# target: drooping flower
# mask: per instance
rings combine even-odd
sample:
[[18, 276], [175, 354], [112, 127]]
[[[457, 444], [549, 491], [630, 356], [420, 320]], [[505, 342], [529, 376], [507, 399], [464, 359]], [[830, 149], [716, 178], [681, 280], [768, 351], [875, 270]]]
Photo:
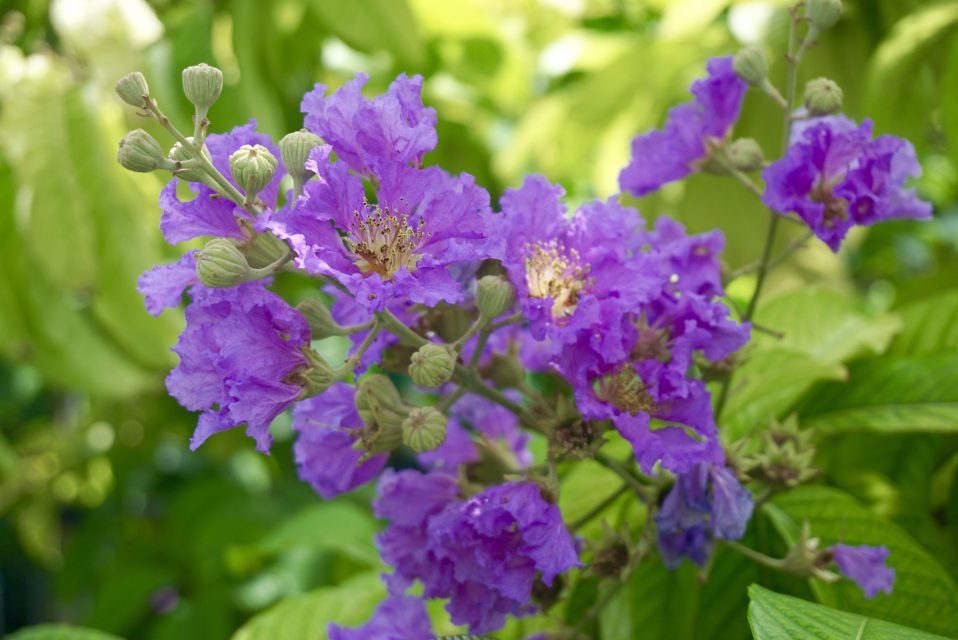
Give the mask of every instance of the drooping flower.
[[444, 473], [421, 474], [407, 471], [383, 474], [374, 508], [378, 516], [390, 519], [390, 525], [377, 539], [383, 559], [396, 570], [389, 579], [393, 593], [402, 592], [414, 579], [423, 582], [425, 598], [449, 598], [446, 607], [454, 624], [468, 624], [472, 632], [481, 633], [497, 629], [504, 624], [505, 616], [531, 613], [533, 609], [529, 602], [536, 577], [549, 586], [560, 573], [579, 565], [574, 544], [564, 525], [557, 506], [544, 500], [537, 485], [529, 482], [512, 482], [492, 487], [469, 499], [459, 500], [454, 478]]
[[751, 494], [738, 480], [732, 471], [721, 464], [707, 464], [703, 463], [678, 476], [675, 484], [666, 496], [655, 519], [657, 530], [660, 552], [666, 565], [671, 568], [677, 567], [684, 556], [702, 566], [710, 555], [713, 539], [737, 540], [743, 536], [754, 506]]
[[491, 213], [488, 194], [469, 175], [451, 176], [438, 167], [419, 169], [395, 162], [378, 162], [373, 187], [377, 201], [371, 204], [366, 198], [362, 179], [350, 172], [344, 162], [330, 160], [331, 146], [326, 145], [313, 149], [306, 167], [317, 174], [318, 179], [309, 182], [296, 206], [278, 213], [271, 227], [280, 237], [287, 238], [296, 253], [295, 264], [310, 273], [333, 277], [369, 310], [379, 311], [392, 301], [399, 300], [433, 307], [441, 301], [456, 303], [464, 298], [465, 287], [450, 270], [454, 265], [484, 259], [488, 254], [486, 236], [488, 217]]
[[369, 100], [360, 93], [369, 77], [359, 72], [354, 78], [330, 95], [326, 95], [327, 87], [316, 83], [314, 90], [305, 94], [300, 109], [305, 114], [305, 126], [326, 141], [349, 167], [360, 174], [373, 174], [382, 162], [419, 166], [425, 154], [434, 149], [438, 140], [435, 128], [437, 119], [435, 109], [424, 107], [421, 97], [423, 77], [417, 74], [411, 78], [402, 73], [392, 83], [386, 93]]
[[841, 573], [856, 583], [862, 590], [866, 598], [872, 598], [882, 591], [889, 595], [892, 591], [896, 575], [895, 569], [889, 567], [885, 564], [890, 551], [884, 546], [851, 546], [843, 544], [835, 544], [827, 550], [832, 553], [834, 561]]
[[693, 101], [671, 108], [664, 128], [635, 137], [632, 142], [630, 163], [620, 172], [619, 181], [622, 190], [640, 196], [657, 190], [664, 184], [687, 177], [695, 170], [695, 163], [707, 157], [709, 140], [723, 140], [739, 116], [743, 99], [748, 86], [734, 71], [731, 56], [710, 59], [707, 64], [708, 77], [694, 82], [689, 89], [694, 97]]
[[914, 191], [904, 186], [908, 178], [920, 176], [921, 170], [911, 143], [895, 136], [885, 135], [872, 139], [872, 122], [866, 119], [859, 125], [845, 116], [830, 116], [809, 121], [796, 126], [793, 132], [793, 140], [785, 156], [768, 167], [763, 174], [766, 185], [763, 201], [772, 209], [784, 215], [794, 211], [832, 251], [837, 251], [848, 231], [855, 225], [869, 225], [885, 220], [902, 218], [921, 219], [931, 217], [931, 205], [918, 199]]
[[355, 408], [355, 387], [342, 383], [336, 383], [320, 396], [308, 398], [296, 404], [293, 410], [292, 428], [299, 433], [293, 449], [300, 478], [311, 484], [321, 497], [328, 499], [349, 491], [373, 479], [385, 465], [388, 455], [380, 454], [361, 462], [364, 452], [354, 447], [363, 424]]
[[[203, 183], [189, 182], [189, 188], [196, 196], [187, 200], [181, 200], [177, 192], [180, 179], [175, 177], [160, 192], [160, 206], [163, 211], [160, 222], [161, 231], [168, 242], [174, 244], [202, 236], [226, 237], [240, 241], [250, 240], [254, 229], [261, 226], [265, 222], [256, 220], [243, 208]], [[211, 134], [205, 139], [212, 163], [216, 169], [232, 182], [229, 160], [231, 154], [244, 145], [263, 145], [278, 159], [281, 154], [267, 135], [255, 131], [255, 120], [245, 125], [236, 127], [229, 134]], [[260, 217], [268, 217], [277, 204], [280, 183], [286, 170], [280, 165], [276, 170], [270, 183], [257, 196], [267, 206], [267, 212]]]
[[330, 624], [328, 628], [329, 640], [432, 640], [434, 636], [430, 619], [422, 600], [411, 596], [390, 596], [378, 606], [370, 620], [362, 626], [354, 629], [347, 629], [335, 624]]
[[250, 283], [227, 289], [193, 288], [193, 301], [186, 309], [187, 326], [173, 349], [181, 360], [166, 379], [167, 389], [186, 409], [202, 412], [190, 445], [194, 450], [212, 434], [246, 423], [246, 433], [256, 441], [258, 450], [268, 452], [271, 442], [268, 427], [276, 416], [291, 405], [302, 393], [307, 382], [305, 377], [310, 365], [305, 351], [310, 341], [309, 327], [302, 316], [279, 297], [267, 291], [261, 283]]

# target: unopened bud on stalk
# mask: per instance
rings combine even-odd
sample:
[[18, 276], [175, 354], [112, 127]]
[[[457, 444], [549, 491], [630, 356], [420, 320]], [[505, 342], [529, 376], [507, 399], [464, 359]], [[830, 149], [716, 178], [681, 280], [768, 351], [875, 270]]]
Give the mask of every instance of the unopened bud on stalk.
[[148, 133], [141, 129], [137, 129], [128, 133], [119, 143], [117, 158], [120, 165], [129, 170], [137, 172], [150, 172], [160, 169], [172, 170], [175, 165], [163, 155], [163, 151], [158, 142]]
[[403, 443], [417, 453], [421, 453], [438, 448], [444, 441], [446, 436], [447, 420], [445, 415], [433, 407], [417, 407], [410, 410], [408, 415], [401, 425]]
[[414, 383], [420, 386], [429, 388], [436, 387], [448, 381], [451, 377], [455, 363], [452, 355], [447, 347], [433, 343], [427, 343], [418, 349], [410, 358], [409, 373]]
[[303, 316], [307, 321], [311, 330], [311, 335], [313, 340], [320, 340], [328, 337], [348, 335], [348, 333], [345, 328], [336, 322], [333, 318], [330, 310], [327, 306], [316, 300], [312, 299], [307, 299], [298, 304], [296, 308]]
[[146, 101], [149, 96], [149, 86], [143, 74], [139, 71], [135, 71], [124, 76], [117, 81], [115, 85], [115, 90], [117, 94], [123, 101], [132, 106], [143, 109], [146, 105]]
[[336, 373], [328, 363], [317, 353], [312, 348], [308, 348], [303, 350], [309, 362], [309, 367], [302, 374], [305, 381], [306, 394], [313, 396], [321, 394], [327, 390], [331, 385], [337, 381], [337, 377]]
[[207, 243], [196, 255], [196, 274], [204, 286], [212, 288], [222, 288], [234, 286], [250, 280], [251, 270], [245, 257], [230, 240], [223, 238], [215, 238]]
[[293, 180], [295, 193], [301, 193], [302, 185], [315, 174], [304, 167], [311, 150], [322, 144], [322, 139], [306, 129], [302, 129], [287, 135], [280, 140], [279, 144], [283, 165]]
[[277, 160], [266, 147], [259, 145], [243, 145], [229, 157], [230, 167], [232, 175], [236, 183], [244, 192], [248, 203], [254, 201], [258, 193], [269, 184], [277, 167]]
[[[185, 180], [192, 182], [207, 182], [207, 175], [200, 168], [192, 168], [190, 169], [183, 169], [176, 171], [176, 176]], [[192, 154], [186, 150], [180, 142], [176, 142], [170, 150], [167, 157], [174, 162], [185, 162], [193, 159]], [[211, 154], [205, 144], [201, 149], [202, 154], [208, 161], [212, 162]], [[194, 142], [194, 137], [186, 137], [190, 144]]]
[[746, 172], [756, 171], [764, 166], [764, 159], [762, 150], [759, 144], [753, 138], [740, 138], [731, 143], [728, 148], [726, 153], [728, 160], [732, 167], [739, 171]]
[[826, 116], [837, 112], [842, 108], [843, 100], [843, 91], [835, 82], [827, 78], [821, 77], [809, 81], [806, 85], [804, 95], [804, 103], [810, 115], [815, 116]]
[[755, 86], [760, 86], [766, 81], [769, 70], [769, 65], [767, 57], [763, 50], [755, 47], [748, 47], [740, 50], [733, 58], [733, 67], [736, 74], [748, 83]]
[[493, 275], [487, 275], [478, 280], [476, 293], [477, 305], [481, 314], [485, 317], [491, 319], [499, 316], [511, 309], [515, 302], [516, 294], [514, 286], [508, 281], [501, 277]]
[[402, 424], [409, 413], [409, 408], [403, 403], [398, 391], [387, 376], [377, 374], [364, 377], [358, 386], [355, 401], [356, 409], [365, 425], [361, 438], [361, 445], [370, 455], [390, 451], [402, 444]]
[[813, 30], [821, 32], [828, 29], [834, 25], [841, 18], [843, 11], [843, 5], [841, 0], [807, 0], [806, 5], [806, 14], [810, 21]]
[[216, 101], [220, 95], [223, 87], [223, 74], [219, 69], [203, 63], [183, 69], [182, 76], [183, 89], [187, 98], [196, 108], [198, 112], [204, 116], [207, 111]]

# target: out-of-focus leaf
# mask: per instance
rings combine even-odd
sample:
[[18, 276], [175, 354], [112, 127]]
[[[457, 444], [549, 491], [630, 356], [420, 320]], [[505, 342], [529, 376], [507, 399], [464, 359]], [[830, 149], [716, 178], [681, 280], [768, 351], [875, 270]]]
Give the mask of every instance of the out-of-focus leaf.
[[931, 555], [896, 525], [875, 515], [846, 494], [836, 489], [818, 486], [807, 486], [790, 491], [776, 498], [763, 509], [787, 543], [795, 542], [803, 521], [808, 521], [813, 535], [820, 539], [823, 547], [840, 542], [851, 545], [874, 545], [887, 547], [890, 553], [887, 563], [897, 571], [892, 595], [880, 594], [868, 601], [857, 586], [847, 579], [831, 585], [814, 579], [809, 582], [817, 598], [822, 604], [940, 634], [951, 635], [958, 633], [958, 587], [950, 576]]
[[890, 432], [913, 432], [922, 431], [955, 433], [958, 429], [958, 358], [953, 351], [942, 354], [903, 359], [885, 359], [861, 361], [851, 366], [848, 383], [823, 383], [808, 394], [797, 409], [803, 423], [825, 432], [845, 430], [870, 430]]
[[757, 585], [752, 585], [748, 591], [750, 599], [748, 617], [755, 640], [807, 640], [811, 639], [830, 640], [838, 638], [846, 638], [858, 640], [933, 640], [942, 637], [883, 621], [832, 609], [797, 598], [776, 593]]
[[[602, 611], [599, 619], [601, 640], [629, 640], [637, 637], [660, 638], [687, 638], [694, 627], [696, 590], [695, 579], [696, 568], [685, 562], [677, 571], [670, 571], [656, 558], [640, 565], [617, 594]], [[641, 607], [635, 604], [641, 602], [647, 603]]]
[[329, 2], [322, 0], [314, 0], [311, 5], [320, 18], [336, 35], [353, 48], [366, 52], [386, 51], [393, 55], [400, 66], [410, 71], [418, 69], [425, 61], [425, 46], [418, 33], [418, 27], [405, 0], [357, 0], [350, 2]]
[[175, 577], [175, 573], [171, 567], [156, 563], [140, 561], [128, 561], [116, 566], [106, 577], [97, 593], [97, 597], [92, 612], [83, 622], [89, 626], [123, 634], [128, 633], [149, 608], [151, 595], [160, 587], [171, 584]]
[[290, 597], [251, 619], [234, 634], [231, 640], [272, 640], [279, 637], [285, 640], [325, 640], [327, 625], [332, 622], [348, 626], [354, 626], [365, 622], [377, 605], [385, 597], [385, 588], [377, 572], [371, 572], [357, 577], [338, 587], [325, 587], [306, 594]]
[[7, 636], [7, 640], [123, 640], [119, 637], [99, 630], [60, 624], [43, 624], [23, 629]]
[[276, 554], [297, 547], [319, 547], [343, 553], [354, 559], [374, 567], [381, 565], [379, 557], [372, 541], [379, 528], [367, 509], [362, 509], [349, 502], [335, 502], [326, 502], [310, 506], [289, 519], [262, 540], [256, 547], [262, 552]]
[[928, 355], [940, 353], [944, 350], [958, 350], [958, 291], [952, 290], [909, 304], [900, 310], [899, 314], [903, 322], [903, 328], [893, 341], [888, 353], [889, 356], [909, 356]]

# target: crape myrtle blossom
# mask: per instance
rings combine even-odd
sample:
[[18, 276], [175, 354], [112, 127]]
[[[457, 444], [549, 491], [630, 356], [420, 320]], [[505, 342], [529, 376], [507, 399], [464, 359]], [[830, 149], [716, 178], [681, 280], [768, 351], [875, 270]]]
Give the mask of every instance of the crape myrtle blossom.
[[533, 585], [537, 579], [550, 586], [557, 575], [580, 564], [572, 538], [566, 529], [557, 506], [544, 500], [537, 484], [530, 482], [510, 482], [489, 488], [469, 498], [461, 498], [455, 476], [442, 472], [387, 471], [381, 477], [374, 509], [377, 516], [389, 520], [389, 526], [376, 538], [382, 557], [395, 570], [387, 579], [392, 595], [400, 595], [416, 580], [421, 581], [425, 598], [449, 598], [446, 607], [454, 624], [467, 624], [473, 634], [497, 630], [504, 624], [506, 615], [525, 615], [535, 611], [530, 602]]
[[744, 488], [730, 469], [720, 464], [701, 463], [693, 467], [687, 472], [678, 476], [675, 483], [663, 501], [655, 518], [660, 553], [666, 565], [671, 568], [677, 568], [684, 556], [701, 566], [705, 564], [710, 554], [714, 539], [736, 540], [742, 537], [753, 510], [754, 504], [750, 492]]
[[306, 320], [283, 300], [267, 290], [261, 281], [223, 289], [210, 289], [194, 286], [192, 292], [193, 300], [186, 310], [186, 326], [173, 350], [181, 360], [166, 379], [167, 389], [186, 409], [202, 412], [190, 445], [194, 450], [212, 434], [246, 423], [246, 433], [255, 440], [258, 451], [268, 452], [272, 440], [268, 430], [273, 419], [293, 404], [303, 393], [308, 383], [310, 331]]
[[292, 449], [300, 478], [312, 485], [322, 498], [329, 499], [362, 485], [374, 478], [385, 465], [388, 455], [380, 454], [364, 459], [364, 451], [354, 447], [364, 425], [355, 407], [355, 387], [342, 383], [336, 383], [319, 396], [308, 398], [297, 403], [293, 409], [292, 429], [299, 434]]
[[[286, 173], [280, 162], [268, 186], [258, 193], [258, 198], [266, 208], [256, 220], [243, 208], [205, 184], [197, 182], [188, 183], [195, 197], [182, 201], [177, 192], [180, 178], [173, 178], [160, 193], [160, 205], [162, 212], [160, 226], [165, 239], [172, 244], [186, 241], [201, 236], [213, 236], [230, 238], [242, 242], [251, 240], [253, 230], [262, 231], [266, 221], [277, 204], [280, 182]], [[236, 127], [228, 134], [210, 134], [205, 141], [213, 166], [236, 186], [231, 176], [229, 156], [243, 145], [260, 145], [265, 147], [278, 159], [281, 154], [269, 136], [255, 131], [255, 120], [251, 120], [248, 124]]]
[[868, 225], [890, 219], [925, 219], [931, 216], [931, 205], [919, 200], [914, 191], [904, 187], [906, 180], [920, 175], [921, 169], [911, 142], [886, 134], [872, 139], [872, 121], [866, 120], [859, 125], [845, 116], [830, 116], [797, 123], [793, 131], [792, 142], [783, 158], [771, 164], [762, 174], [767, 186], [762, 199], [771, 209], [783, 214], [795, 212], [823, 242], [836, 252], [849, 230], [856, 225]]
[[620, 172], [619, 183], [622, 190], [638, 197], [657, 190], [666, 183], [682, 179], [694, 172], [696, 163], [707, 158], [710, 142], [723, 140], [739, 117], [742, 101], [749, 85], [734, 72], [732, 56], [709, 59], [707, 65], [708, 77], [694, 81], [690, 88], [694, 100], [670, 109], [665, 127], [634, 138], [631, 147], [631, 162]]
[[330, 640], [432, 640], [435, 636], [432, 629], [432, 624], [422, 600], [411, 596], [391, 596], [378, 606], [370, 620], [362, 626], [352, 629], [347, 629], [335, 624], [328, 625], [328, 636]]
[[891, 594], [896, 574], [895, 569], [887, 567], [886, 562], [890, 550], [882, 546], [877, 547], [864, 545], [856, 546], [851, 546], [843, 544], [836, 544], [828, 548], [836, 565], [841, 573], [856, 583], [862, 590], [866, 598], [874, 598], [880, 591]]

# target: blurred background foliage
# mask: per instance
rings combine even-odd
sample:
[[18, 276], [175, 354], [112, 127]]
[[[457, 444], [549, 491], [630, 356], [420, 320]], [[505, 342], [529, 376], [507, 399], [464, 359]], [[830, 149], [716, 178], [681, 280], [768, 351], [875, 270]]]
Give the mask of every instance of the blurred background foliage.
[[[193, 454], [185, 446], [195, 420], [164, 395], [163, 382], [183, 315], [147, 316], [134, 286], [140, 272], [183, 251], [165, 246], [158, 232], [158, 176], [126, 174], [114, 161], [116, 142], [130, 126], [157, 130], [131, 113], [111, 93], [116, 77], [142, 69], [165, 110], [179, 123], [189, 122], [190, 108], [178, 89], [181, 68], [204, 60], [223, 68], [228, 86], [210, 115], [218, 132], [254, 118], [275, 138], [300, 127], [299, 98], [317, 81], [336, 87], [360, 70], [371, 75], [370, 91], [380, 91], [401, 71], [425, 75], [425, 99], [439, 114], [439, 148], [427, 158], [451, 171], [469, 171], [497, 197], [532, 171], [564, 184], [573, 202], [612, 195], [633, 134], [658, 124], [702, 71], [705, 58], [755, 43], [773, 53], [784, 50], [786, 2], [717, 0], [150, 0], [8, 0], [0, 5], [0, 611], [0, 634], [40, 622], [67, 621], [132, 639], [321, 638], [327, 621], [359, 623], [382, 596], [368, 489], [326, 504], [296, 479], [288, 450], [289, 429], [282, 419], [274, 426], [279, 442], [271, 457], [259, 456], [239, 432], [220, 435]], [[605, 611], [594, 631], [601, 637], [748, 638], [745, 588], [750, 582], [958, 638], [958, 491], [958, 206], [958, 1], [847, 0], [847, 17], [806, 56], [803, 77], [829, 76], [842, 84], [848, 115], [875, 119], [877, 131], [911, 138], [926, 169], [918, 188], [937, 208], [933, 223], [890, 223], [856, 234], [837, 257], [820, 244], [799, 252], [774, 275], [758, 320], [786, 333], [784, 341], [759, 334], [726, 416], [729, 441], [793, 410], [815, 430], [824, 485], [784, 494], [750, 530], [750, 544], [777, 553], [806, 517], [823, 538], [888, 544], [901, 562], [897, 595], [874, 605], [849, 590], [781, 578], [722, 550], [704, 587], [690, 565], [670, 574], [656, 564], [643, 565]], [[698, 232], [718, 226], [726, 233], [730, 269], [756, 260], [768, 215], [738, 184], [697, 175], [636, 203], [648, 220], [668, 212]], [[562, 505], [570, 520], [588, 511], [600, 486], [615, 486], [598, 466], [584, 463], [566, 472]], [[755, 137], [774, 158], [780, 135], [779, 115], [760, 95], [749, 95], [737, 134]], [[576, 578], [571, 603], [560, 615], [573, 622], [596, 600], [596, 579]], [[746, 276], [731, 283], [730, 296], [745, 301], [754, 282]], [[503, 639], [550, 624], [543, 618], [511, 626]], [[614, 517], [637, 527], [642, 516], [623, 502]], [[778, 54], [772, 71], [780, 81], [785, 65]], [[280, 283], [297, 296], [299, 283]]]

